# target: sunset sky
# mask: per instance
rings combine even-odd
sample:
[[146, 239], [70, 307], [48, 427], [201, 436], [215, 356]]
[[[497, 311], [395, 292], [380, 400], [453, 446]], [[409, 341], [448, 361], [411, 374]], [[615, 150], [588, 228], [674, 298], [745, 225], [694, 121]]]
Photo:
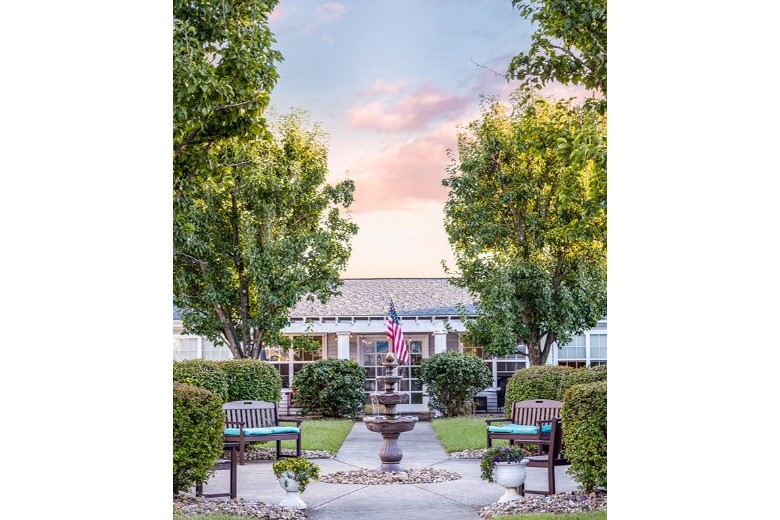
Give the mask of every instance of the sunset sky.
[[351, 214], [360, 229], [353, 241], [353, 252], [344, 277], [443, 277], [442, 259], [452, 266], [452, 256], [443, 226], [443, 206], [447, 194], [441, 182], [445, 175], [448, 148], [455, 149], [458, 127], [479, 116], [480, 95], [500, 95], [504, 100], [517, 82], [510, 83], [483, 67], [504, 73], [511, 57], [529, 46], [530, 25], [507, 0], [415, 0], [351, 1], [281, 0], [269, 22], [284, 60], [278, 68], [281, 77], [272, 94], [271, 108], [284, 113], [293, 107], [302, 108], [330, 135], [329, 181], [351, 178], [357, 185]]

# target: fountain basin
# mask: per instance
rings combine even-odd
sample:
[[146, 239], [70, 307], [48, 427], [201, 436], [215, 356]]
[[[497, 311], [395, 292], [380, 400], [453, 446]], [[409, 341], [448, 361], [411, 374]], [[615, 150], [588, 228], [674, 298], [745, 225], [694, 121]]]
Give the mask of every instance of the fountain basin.
[[363, 420], [366, 426], [370, 431], [382, 434], [398, 434], [412, 430], [419, 418], [412, 416], [401, 416], [391, 419], [381, 415], [378, 416], [364, 417]]

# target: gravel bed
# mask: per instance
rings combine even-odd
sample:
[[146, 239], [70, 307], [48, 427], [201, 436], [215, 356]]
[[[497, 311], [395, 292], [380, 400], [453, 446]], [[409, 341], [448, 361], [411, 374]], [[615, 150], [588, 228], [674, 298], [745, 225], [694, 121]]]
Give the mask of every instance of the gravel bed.
[[175, 498], [173, 504], [173, 514], [187, 516], [209, 514], [219, 514], [241, 516], [274, 520], [303, 520], [307, 517], [303, 511], [276, 505], [269, 505], [262, 502], [252, 503], [239, 498], [235, 500], [185, 496]]
[[477, 449], [475, 450], [465, 450], [457, 452], [450, 453], [450, 458], [461, 459], [481, 459], [486, 449]]
[[[275, 448], [270, 448], [245, 446], [245, 460], [249, 461], [258, 460], [276, 460], [276, 452]], [[319, 450], [302, 450], [302, 456], [308, 459], [318, 459], [333, 458], [335, 455], [327, 451]], [[293, 449], [282, 449], [282, 453], [286, 455], [295, 455], [296, 451]], [[229, 451], [224, 454], [224, 458], [229, 458]]]
[[[481, 459], [486, 449], [475, 449], [473, 450], [465, 450], [451, 453], [449, 458], [464, 459]], [[528, 448], [522, 448], [526, 456], [536, 455], [536, 451], [527, 449]]]
[[495, 503], [481, 509], [479, 515], [483, 518], [490, 518], [497, 515], [510, 515], [530, 513], [564, 513], [607, 510], [607, 492], [599, 491], [588, 493], [581, 491], [575, 491], [546, 496], [540, 495], [527, 495], [517, 500], [501, 503]]
[[379, 485], [392, 484], [407, 484], [436, 483], [461, 479], [461, 475], [449, 471], [427, 468], [422, 469], [410, 469], [400, 472], [384, 472], [377, 470], [360, 469], [346, 472], [341, 471], [320, 476], [320, 482], [340, 484]]

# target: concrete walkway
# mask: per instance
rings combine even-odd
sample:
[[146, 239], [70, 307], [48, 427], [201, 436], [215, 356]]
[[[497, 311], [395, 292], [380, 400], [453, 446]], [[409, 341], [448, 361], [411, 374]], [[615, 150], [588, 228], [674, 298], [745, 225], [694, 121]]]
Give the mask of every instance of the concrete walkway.
[[[432, 514], [451, 520], [478, 520], [480, 508], [497, 501], [504, 489], [497, 484], [480, 480], [479, 459], [450, 459], [436, 438], [430, 422], [420, 420], [412, 431], [401, 434], [398, 442], [403, 454], [402, 466], [406, 469], [436, 468], [459, 473], [462, 479], [434, 484], [357, 485], [311, 482], [301, 497], [308, 504], [307, 515], [311, 520], [344, 520], [354, 518], [389, 520], [431, 519]], [[321, 475], [360, 468], [378, 469], [381, 463], [378, 455], [382, 439], [380, 434], [370, 432], [361, 421], [355, 423], [334, 459], [313, 459], [321, 468]], [[249, 462], [238, 468], [238, 497], [249, 501], [276, 504], [284, 498], [285, 493], [274, 477], [271, 465], [273, 461]], [[566, 472], [569, 466], [558, 466], [556, 470], [556, 492], [577, 490], [577, 485]], [[528, 468], [526, 486], [532, 489], [546, 489], [546, 470], [542, 468]], [[225, 491], [228, 487], [228, 471], [220, 471], [204, 487], [205, 493]]]

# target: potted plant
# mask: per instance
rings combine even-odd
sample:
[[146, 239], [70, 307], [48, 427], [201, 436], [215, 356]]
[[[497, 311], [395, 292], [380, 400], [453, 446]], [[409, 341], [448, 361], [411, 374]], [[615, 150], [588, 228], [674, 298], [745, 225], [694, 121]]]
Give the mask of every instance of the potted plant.
[[278, 504], [282, 506], [303, 509], [307, 507], [298, 494], [303, 492], [312, 479], [316, 480], [319, 479], [319, 466], [303, 457], [298, 458], [284, 458], [277, 460], [273, 463], [273, 471], [279, 482], [281, 487], [287, 491], [287, 496]]
[[484, 453], [480, 463], [481, 473], [481, 478], [489, 482], [495, 482], [504, 487], [506, 492], [498, 499], [499, 503], [521, 498], [516, 489], [524, 483], [526, 476], [526, 467], [529, 461], [520, 447], [512, 446], [508, 447], [496, 447], [487, 449]]

